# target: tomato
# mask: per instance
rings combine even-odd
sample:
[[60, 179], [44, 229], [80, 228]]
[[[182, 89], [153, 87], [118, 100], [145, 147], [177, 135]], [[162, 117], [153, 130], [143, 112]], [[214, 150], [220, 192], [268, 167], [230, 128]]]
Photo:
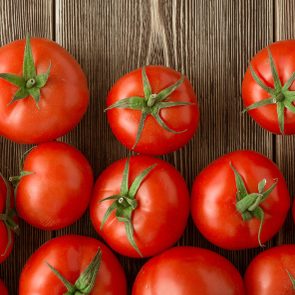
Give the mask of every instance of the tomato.
[[[34, 38], [30, 40], [28, 36], [26, 40], [18, 40], [0, 48], [0, 134], [10, 139], [19, 143], [38, 143], [52, 140], [65, 134], [76, 126], [86, 111], [89, 100], [89, 96], [86, 78], [79, 65], [71, 55], [64, 49], [54, 42], [46, 39]], [[23, 60], [25, 66], [23, 71]]]
[[123, 159], [116, 162], [109, 166], [99, 177], [96, 182], [92, 200], [90, 206], [90, 213], [92, 222], [96, 230], [114, 250], [125, 256], [136, 257], [144, 257], [154, 255], [173, 245], [179, 239], [183, 232], [187, 222], [189, 211], [189, 195], [187, 187], [184, 180], [177, 170], [169, 164], [159, 159], [145, 156], [135, 156], [128, 159]]
[[8, 295], [8, 291], [2, 280], [0, 280], [0, 294], [3, 295]]
[[[28, 260], [21, 274], [19, 286], [19, 295], [35, 294], [44, 295], [81, 294], [86, 294], [99, 295], [103, 294], [114, 295], [127, 295], [126, 279], [123, 269], [114, 255], [104, 244], [97, 240], [92, 238], [76, 235], [70, 235], [53, 239], [41, 246]], [[91, 269], [87, 276], [82, 277], [89, 266]], [[68, 282], [71, 287], [67, 288], [61, 279]], [[90, 284], [93, 283], [93, 288]]]
[[131, 295], [160, 295], [164, 294], [175, 295], [194, 295], [198, 294], [207, 295], [241, 295], [245, 294], [242, 279], [238, 271], [228, 260], [214, 252], [202, 248], [186, 247], [175, 247], [149, 260], [142, 268], [136, 278]]
[[107, 115], [110, 126], [114, 134], [119, 141], [128, 148], [144, 154], [157, 155], [168, 153], [176, 150], [186, 144], [194, 134], [198, 124], [199, 113], [196, 96], [192, 87], [188, 79], [173, 69], [161, 66], [148, 66], [143, 68], [130, 72], [117, 81], [110, 91], [107, 100]]
[[1, 213], [0, 220], [0, 263], [7, 259], [11, 252], [13, 247], [14, 241], [14, 232], [18, 233], [19, 228], [18, 227], [16, 218], [15, 213], [13, 209], [13, 191], [11, 187], [0, 173], [0, 215]]
[[295, 134], [295, 108], [294, 104], [295, 96], [295, 85], [294, 81], [295, 77], [295, 58], [294, 54], [295, 46], [295, 40], [278, 41], [272, 44], [267, 48], [265, 48], [256, 54], [251, 61], [251, 63], [245, 74], [242, 85], [242, 96], [246, 109], [254, 120], [261, 126], [271, 132], [278, 134]]
[[60, 229], [73, 223], [81, 217], [87, 208], [90, 200], [93, 182], [92, 170], [87, 160], [80, 151], [65, 143], [52, 142], [41, 144], [34, 148], [29, 152], [24, 160], [23, 167], [19, 177], [13, 177], [12, 180], [18, 181], [16, 193], [16, 205], [17, 211], [20, 217], [30, 224], [40, 229], [53, 230]]
[[226, 249], [240, 249], [257, 247], [273, 237], [279, 230], [282, 226], [290, 206], [290, 198], [286, 183], [281, 173], [275, 164], [267, 158], [257, 152], [249, 151], [236, 151], [225, 155], [214, 161], [197, 176], [193, 185], [191, 209], [194, 222], [201, 233], [212, 243]]
[[267, 295], [271, 294], [280, 295], [293, 295], [295, 292], [295, 245], [285, 245], [281, 246], [275, 247], [261, 253], [253, 259], [246, 271], [245, 278], [245, 284], [248, 295]]

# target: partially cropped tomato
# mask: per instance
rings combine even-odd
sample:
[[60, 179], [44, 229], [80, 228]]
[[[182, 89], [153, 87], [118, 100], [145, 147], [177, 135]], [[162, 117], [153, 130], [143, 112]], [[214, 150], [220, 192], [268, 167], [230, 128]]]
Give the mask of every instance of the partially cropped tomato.
[[0, 173], [0, 263], [4, 261], [10, 254], [12, 250], [14, 242], [14, 233], [18, 231], [18, 226], [16, 222], [15, 212], [13, 208], [13, 191], [11, 187]]
[[281, 173], [275, 164], [270, 160], [264, 156], [256, 152], [250, 151], [236, 151], [225, 155], [214, 161], [197, 176], [193, 185], [191, 210], [194, 221], [200, 232], [212, 243], [223, 248], [230, 249], [240, 249], [256, 247], [272, 238], [279, 230], [283, 224], [290, 206], [290, 198], [286, 183]]
[[3, 295], [8, 295], [8, 291], [2, 280], [0, 280], [0, 294]]
[[28, 260], [21, 274], [19, 286], [19, 295], [26, 295], [30, 294], [47, 295], [80, 294], [103, 295], [127, 295], [126, 279], [123, 269], [114, 255], [104, 244], [97, 240], [92, 238], [76, 235], [70, 235], [53, 239], [41, 246]]
[[295, 245], [284, 245], [282, 246], [275, 247], [261, 253], [253, 259], [246, 271], [245, 278], [245, 286], [247, 291], [247, 295], [295, 295]]
[[242, 96], [246, 109], [256, 122], [264, 128], [271, 132], [278, 134], [295, 134], [295, 108], [294, 104], [295, 98], [295, 57], [294, 53], [295, 49], [295, 40], [286, 40], [274, 43], [263, 49], [254, 56], [246, 73], [242, 85]]
[[86, 78], [79, 65], [76, 61], [66, 50], [50, 40], [37, 38], [30, 39], [27, 36], [27, 40], [18, 40], [0, 48], [0, 134], [18, 143], [38, 143], [52, 140], [65, 134], [76, 126], [86, 111], [88, 104], [89, 96]]
[[87, 160], [79, 150], [65, 143], [52, 142], [41, 144], [33, 148], [26, 156], [19, 176], [10, 178], [16, 185], [16, 205], [17, 211], [20, 217], [30, 224], [40, 229], [53, 230], [62, 228], [71, 224], [80, 218], [86, 210], [90, 200], [93, 182], [93, 177], [92, 170]]
[[175, 247], [150, 260], [143, 266], [136, 279], [133, 288], [132, 295], [161, 295], [165, 294], [174, 295], [241, 295], [245, 294], [242, 278], [237, 270], [228, 260], [214, 252], [202, 248], [186, 247]]
[[107, 99], [108, 121], [113, 132], [118, 140], [128, 148], [144, 154], [158, 155], [168, 153], [176, 150], [186, 144], [194, 134], [198, 124], [199, 113], [196, 96], [192, 87], [188, 79], [173, 69], [162, 66], [147, 66], [131, 72], [127, 74], [117, 81], [110, 91]]
[[116, 162], [109, 166], [99, 177], [95, 185], [93, 196], [90, 207], [91, 219], [96, 230], [114, 250], [123, 255], [134, 257], [142, 257], [154, 255], [171, 246], [178, 240], [183, 233], [186, 225], [189, 212], [189, 194], [185, 181], [176, 169], [169, 164], [161, 160], [155, 158], [144, 156], [136, 156], [127, 159], [123, 159]]

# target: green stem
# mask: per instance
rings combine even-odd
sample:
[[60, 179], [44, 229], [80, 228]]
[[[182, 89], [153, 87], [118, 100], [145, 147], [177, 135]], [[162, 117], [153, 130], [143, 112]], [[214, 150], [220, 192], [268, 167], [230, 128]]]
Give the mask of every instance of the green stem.
[[30, 89], [31, 88], [36, 84], [36, 80], [33, 78], [29, 79], [26, 83], [26, 88]]

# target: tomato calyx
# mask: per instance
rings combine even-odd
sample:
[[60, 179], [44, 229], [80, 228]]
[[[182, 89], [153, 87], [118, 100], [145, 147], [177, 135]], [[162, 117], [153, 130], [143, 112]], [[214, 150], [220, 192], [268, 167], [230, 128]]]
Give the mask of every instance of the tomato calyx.
[[295, 114], [295, 108], [294, 104], [295, 98], [295, 91], [289, 90], [295, 79], [295, 72], [293, 72], [287, 82], [283, 86], [280, 80], [278, 72], [274, 62], [272, 54], [269, 47], [267, 48], [268, 52], [269, 58], [272, 75], [274, 83], [274, 88], [267, 86], [258, 75], [253, 68], [251, 62], [249, 67], [251, 74], [256, 83], [265, 91], [271, 96], [255, 103], [254, 103], [243, 110], [243, 113], [266, 105], [276, 104], [278, 120], [280, 131], [284, 135], [284, 127], [285, 123], [284, 114], [285, 108]]
[[261, 234], [264, 221], [264, 211], [260, 205], [260, 204], [264, 202], [277, 185], [278, 179], [275, 179], [273, 184], [269, 188], [265, 190], [266, 183], [266, 179], [262, 179], [258, 184], [258, 193], [248, 193], [244, 182], [241, 176], [234, 166], [230, 163], [231, 168], [234, 172], [237, 191], [236, 196], [236, 202], [237, 200], [236, 207], [237, 211], [241, 214], [243, 220], [247, 221], [255, 217], [260, 220], [260, 224], [258, 234], [258, 242], [261, 247], [265, 246], [261, 242]]
[[0, 172], [0, 177], [2, 178], [5, 183], [6, 187], [6, 195], [5, 212], [0, 214], [0, 219], [4, 224], [7, 230], [8, 240], [8, 242], [5, 249], [3, 253], [0, 253], [1, 256], [5, 256], [12, 242], [12, 232], [19, 234], [20, 230], [18, 225], [15, 221], [14, 219], [16, 215], [15, 209], [11, 208], [11, 188], [4, 177], [3, 177], [1, 173]]
[[5, 80], [18, 87], [18, 89], [9, 103], [9, 105], [21, 99], [31, 96], [34, 100], [38, 109], [39, 109], [40, 89], [46, 85], [50, 72], [51, 66], [51, 62], [46, 72], [41, 74], [37, 75], [33, 57], [32, 50], [30, 42], [30, 38], [27, 34], [24, 53], [23, 66], [23, 71], [22, 76], [18, 76], [14, 74], [8, 73], [0, 73], [0, 78]]
[[155, 168], [157, 164], [152, 165], [141, 172], [135, 179], [129, 189], [129, 174], [130, 158], [128, 158], [124, 168], [123, 177], [120, 190], [120, 194], [111, 196], [104, 199], [99, 202], [102, 202], [108, 200], [115, 200], [112, 204], [107, 210], [103, 218], [100, 229], [102, 230], [105, 223], [112, 212], [116, 210], [116, 217], [119, 222], [124, 222], [126, 230], [127, 237], [130, 243], [137, 253], [142, 257], [142, 255], [138, 247], [135, 242], [134, 237], [134, 231], [132, 221], [131, 222], [133, 212], [137, 207], [138, 204], [135, 198], [136, 194], [142, 183], [148, 174]]
[[84, 271], [79, 277], [74, 284], [74, 285], [69, 282], [60, 272], [51, 265], [47, 263], [48, 266], [51, 270], [59, 279], [64, 285], [67, 289], [67, 292], [63, 294], [66, 295], [75, 295], [90, 294], [94, 287], [96, 280], [97, 274], [99, 270], [101, 263], [102, 253], [100, 248], [98, 248], [98, 250], [90, 263]]
[[292, 284], [293, 290], [295, 290], [295, 279], [293, 275], [286, 269], [286, 271]]
[[144, 97], [135, 96], [121, 99], [104, 110], [107, 111], [116, 108], [120, 108], [136, 110], [141, 111], [141, 116], [136, 136], [136, 139], [132, 149], [134, 149], [138, 143], [141, 137], [144, 127], [145, 121], [150, 114], [162, 128], [169, 132], [176, 134], [185, 133], [187, 129], [179, 131], [174, 130], [169, 127], [162, 118], [160, 114], [161, 110], [164, 109], [174, 107], [191, 105], [194, 103], [186, 102], [179, 102], [169, 101], [169, 97], [176, 89], [180, 87], [184, 80], [183, 74], [180, 79], [172, 85], [164, 89], [158, 93], [153, 93], [149, 80], [147, 76], [145, 66], [142, 69], [142, 78], [144, 94]]
[[33, 174], [33, 172], [29, 171], [27, 171], [23, 170], [24, 162], [25, 159], [28, 153], [32, 151], [35, 147], [36, 146], [33, 146], [22, 155], [19, 161], [19, 168], [20, 174], [17, 176], [13, 176], [9, 177], [9, 180], [15, 189], [15, 193], [16, 195], [17, 187], [21, 179], [26, 176]]

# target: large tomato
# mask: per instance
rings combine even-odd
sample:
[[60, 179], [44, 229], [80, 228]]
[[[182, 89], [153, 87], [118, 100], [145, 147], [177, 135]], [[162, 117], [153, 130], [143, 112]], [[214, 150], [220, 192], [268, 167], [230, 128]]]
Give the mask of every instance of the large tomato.
[[198, 294], [207, 295], [241, 295], [245, 294], [242, 278], [237, 270], [228, 260], [214, 252], [202, 248], [186, 247], [177, 247], [169, 250], [156, 257], [153, 258], [146, 263], [138, 274], [133, 287], [132, 295], [161, 295], [165, 294], [174, 295], [194, 295]]
[[189, 212], [189, 195], [187, 187], [184, 180], [177, 170], [169, 164], [161, 160], [155, 158], [144, 156], [136, 156], [129, 159], [123, 159], [116, 162], [109, 166], [99, 177], [95, 185], [93, 196], [90, 207], [91, 219], [96, 230], [106, 241], [113, 249], [123, 255], [134, 257], [147, 256], [154, 255], [174, 244], [181, 236], [185, 228]]
[[0, 294], [3, 295], [8, 295], [8, 291], [2, 280], [0, 280]]
[[130, 72], [117, 81], [110, 91], [107, 99], [108, 121], [113, 132], [119, 141], [128, 148], [144, 154], [158, 155], [174, 151], [187, 143], [194, 134], [198, 124], [199, 113], [196, 96], [192, 87], [188, 79], [173, 69], [161, 66], [148, 66], [143, 68]]
[[45, 143], [35, 147], [26, 155], [20, 176], [10, 178], [16, 182], [16, 205], [17, 211], [20, 217], [30, 224], [41, 229], [52, 230], [58, 229], [70, 225], [82, 216], [86, 209], [90, 200], [93, 182], [93, 177], [92, 170], [87, 160], [80, 151], [65, 143], [52, 142], [50, 143]]
[[295, 40], [278, 41], [272, 44], [267, 48], [265, 48], [255, 55], [251, 61], [250, 65], [246, 72], [242, 85], [242, 96], [246, 109], [256, 122], [264, 128], [276, 134], [295, 134], [295, 108], [294, 104], [295, 96], [295, 83], [293, 83], [295, 78], [295, 57], [294, 53], [295, 49]]
[[237, 151], [225, 155], [213, 162], [196, 177], [193, 187], [192, 196], [192, 215], [195, 223], [199, 230], [209, 241], [223, 248], [230, 249], [239, 249], [256, 247], [270, 239], [277, 233], [282, 226], [290, 206], [290, 198], [285, 181], [281, 173], [275, 164], [267, 158], [260, 154], [252, 151]]
[[79, 65], [71, 55], [64, 49], [57, 44], [49, 40], [37, 38], [31, 39], [27, 38], [27, 40], [19, 40], [9, 44], [0, 48], [0, 134], [10, 139], [19, 143], [38, 143], [52, 140], [65, 134], [78, 124], [88, 106], [89, 96], [86, 78]]
[[18, 232], [18, 226], [16, 220], [15, 213], [13, 209], [13, 191], [11, 187], [3, 177], [0, 173], [0, 263], [4, 261], [10, 254], [12, 250], [14, 242], [14, 232]]
[[250, 264], [245, 275], [245, 284], [247, 292], [247, 295], [295, 295], [295, 245], [284, 245], [282, 246], [275, 247], [261, 253], [257, 256], [254, 259]]
[[53, 239], [41, 246], [30, 258], [27, 262], [21, 274], [19, 288], [19, 295], [26, 295], [30, 294], [47, 295], [79, 294], [104, 295], [127, 295], [125, 274], [121, 266], [116, 258], [108, 248], [102, 243], [92, 238], [75, 235], [70, 235]]

